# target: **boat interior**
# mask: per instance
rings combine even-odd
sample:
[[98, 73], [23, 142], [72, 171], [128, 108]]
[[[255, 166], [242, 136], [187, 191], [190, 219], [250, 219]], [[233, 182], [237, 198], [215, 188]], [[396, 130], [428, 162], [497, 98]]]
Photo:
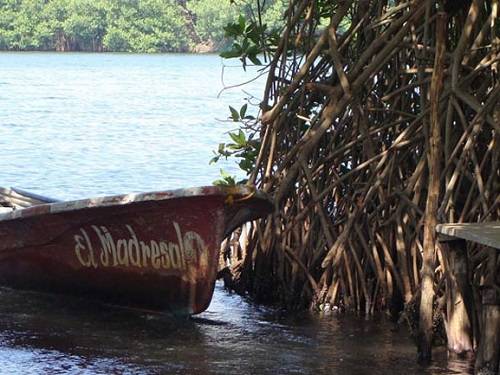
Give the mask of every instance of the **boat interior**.
[[8, 212], [14, 210], [21, 209], [41, 204], [52, 203], [57, 202], [57, 200], [45, 197], [19, 189], [15, 188], [4, 188], [0, 187], [0, 213]]

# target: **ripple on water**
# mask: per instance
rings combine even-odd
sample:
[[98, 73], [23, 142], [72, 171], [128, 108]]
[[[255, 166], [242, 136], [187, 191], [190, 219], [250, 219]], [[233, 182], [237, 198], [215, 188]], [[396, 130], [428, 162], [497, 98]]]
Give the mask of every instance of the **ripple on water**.
[[238, 296], [228, 294], [217, 284], [213, 302], [207, 311], [191, 319], [175, 319], [169, 316], [152, 314], [89, 303], [80, 299], [0, 289], [0, 373], [43, 373], [46, 369], [79, 373], [162, 373], [267, 374], [286, 373], [321, 374], [397, 374], [448, 374], [467, 373], [471, 370], [470, 363], [458, 360], [448, 361], [443, 351], [437, 351], [435, 364], [429, 368], [421, 368], [414, 361], [415, 349], [406, 333], [394, 331], [386, 320], [370, 321], [349, 317], [331, 317], [320, 319], [305, 313], [286, 317], [280, 312], [267, 309], [263, 311]]

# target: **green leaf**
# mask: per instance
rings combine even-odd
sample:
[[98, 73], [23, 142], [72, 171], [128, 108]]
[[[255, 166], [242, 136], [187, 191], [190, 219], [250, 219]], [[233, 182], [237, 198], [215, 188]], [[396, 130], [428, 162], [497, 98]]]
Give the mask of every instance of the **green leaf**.
[[229, 133], [229, 135], [233, 141], [237, 144], [238, 148], [238, 149], [246, 146], [247, 144], [245, 135], [243, 131], [241, 130], [239, 130], [237, 134], [235, 133]]
[[[241, 146], [237, 144], [232, 143], [227, 145], [229, 149], [234, 151], [241, 150]], [[235, 153], [233, 153], [231, 154], [234, 156], [237, 156], [233, 154]]]
[[[237, 110], [231, 106], [229, 106], [230, 111], [231, 113], [231, 117], [234, 122], [236, 122], [240, 120], [239, 114]], [[231, 133], [230, 134], [231, 136]]]
[[240, 109], [239, 115], [240, 113], [240, 118], [245, 118], [246, 113], [248, 105], [246, 104], [244, 104]]
[[242, 50], [233, 48], [227, 51], [224, 51], [219, 54], [220, 57], [229, 59], [230, 58], [236, 58], [241, 56], [242, 54]]
[[242, 146], [246, 145], [246, 138], [244, 133], [240, 128], [238, 135], [238, 141], [237, 139], [238, 144], [242, 145]]
[[247, 159], [244, 159], [240, 161], [239, 166], [243, 171], [249, 172], [253, 169], [253, 165], [252, 161]]
[[230, 175], [222, 169], [220, 169], [220, 173], [222, 178], [214, 181], [213, 184], [217, 186], [232, 186], [236, 185], [236, 181], [234, 177]]
[[246, 48], [246, 53], [249, 55], [256, 55], [262, 52], [258, 45], [255, 44], [253, 45], [247, 49]]
[[251, 62], [256, 65], [262, 65], [262, 63], [258, 58], [257, 56], [253, 55], [249, 55], [248, 57]]
[[236, 23], [232, 23], [228, 24], [223, 28], [225, 32], [225, 36], [230, 38], [234, 37], [234, 38], [239, 36], [243, 33], [242, 32], [240, 28], [240, 25]]
[[241, 48], [243, 52], [247, 52], [248, 54], [247, 50], [249, 49], [250, 45], [250, 43], [248, 39], [246, 38], [245, 37], [242, 43]]
[[246, 72], [246, 64], [247, 66], [246, 58], [247, 57], [243, 56], [239, 58], [241, 59], [240, 60], [242, 63], [242, 67], [245, 72]]
[[237, 134], [233, 133], [229, 133], [230, 138], [238, 145], [239, 145], [239, 139]]
[[247, 27], [246, 33], [245, 33], [247, 37], [251, 39], [254, 43], [258, 43], [261, 36], [261, 35], [264, 31], [263, 29], [258, 27], [255, 23], [253, 23]]
[[244, 32], [245, 28], [246, 21], [244, 16], [241, 14], [240, 13], [238, 21], [239, 25], [240, 34]]

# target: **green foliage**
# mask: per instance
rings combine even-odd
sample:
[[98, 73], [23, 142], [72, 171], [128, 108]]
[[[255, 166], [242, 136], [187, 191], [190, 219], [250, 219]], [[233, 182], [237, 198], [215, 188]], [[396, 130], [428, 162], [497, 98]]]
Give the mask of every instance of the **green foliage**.
[[[288, 0], [267, 1], [267, 7], [259, 7], [248, 12], [248, 9], [244, 9], [237, 19], [224, 27], [225, 37], [233, 42], [219, 55], [228, 59], [239, 58], [244, 70], [250, 61], [255, 65], [263, 65], [261, 57], [275, 50], [280, 38], [280, 34], [284, 23], [284, 17], [288, 4]], [[255, 168], [257, 159], [261, 145], [261, 140], [257, 138], [259, 134], [254, 127], [257, 120], [254, 116], [247, 114], [248, 104], [244, 104], [239, 110], [229, 106], [230, 114], [228, 118], [233, 122], [238, 122], [240, 127], [237, 131], [228, 133], [232, 143], [220, 143], [218, 149], [214, 152], [215, 156], [211, 159], [210, 163], [214, 163], [223, 158], [227, 159], [231, 157], [237, 159], [239, 168], [249, 176]], [[244, 184], [247, 181], [239, 181]], [[216, 183], [220, 183], [219, 179]]]
[[220, 54], [221, 57], [226, 58], [234, 58], [238, 57], [242, 62], [244, 70], [247, 64], [247, 59], [257, 66], [262, 64], [258, 57], [263, 51], [261, 40], [261, 38], [265, 30], [266, 26], [259, 26], [257, 22], [252, 20], [248, 20], [244, 15], [240, 15], [237, 22], [231, 23], [224, 27], [225, 36], [234, 40], [230, 48]]
[[[248, 3], [236, 3], [230, 0], [0, 0], [0, 49], [7, 50], [109, 51], [140, 52], [154, 52], [187, 51], [198, 42], [208, 43], [218, 48], [233, 42], [225, 38], [224, 26], [238, 19], [238, 14], [242, 13], [248, 16], [254, 11]], [[248, 59], [254, 63], [258, 62], [257, 52], [256, 23], [247, 23], [241, 35], [246, 39], [241, 46], [244, 59]], [[278, 17], [275, 4], [284, 0], [268, 0], [269, 16], [266, 20]], [[239, 37], [229, 33], [230, 38]]]
[[239, 111], [234, 108], [230, 106], [229, 105], [230, 113], [231, 114], [229, 118], [234, 122], [238, 122], [246, 120], [254, 120], [255, 118], [254, 116], [248, 115], [246, 113], [248, 108], [248, 104], [244, 104], [240, 109]]
[[167, 2], [162, 0], [144, 0], [137, 2], [136, 15], [135, 19], [128, 19], [127, 23], [131, 29], [130, 36], [131, 51], [146, 52], [157, 52], [178, 51], [187, 50], [188, 44], [187, 31], [179, 7], [171, 2]]
[[66, 9], [61, 9], [62, 13], [66, 10], [67, 13], [61, 26], [67, 36], [78, 44], [78, 49], [85, 50], [95, 50], [102, 45], [103, 38], [106, 32], [107, 23], [106, 22], [106, 9], [103, 3], [95, 2], [91, 0], [70, 1]]
[[244, 70], [249, 62], [255, 65], [262, 65], [261, 56], [274, 51], [279, 40], [280, 35], [284, 22], [284, 15], [288, 5], [286, 0], [265, 1], [266, 6], [260, 10], [260, 16], [255, 16], [259, 9], [244, 9], [236, 21], [228, 24], [224, 28], [226, 38], [233, 42], [219, 55], [224, 58], [240, 58]]
[[213, 180], [213, 185], [218, 186], [233, 186], [237, 185], [236, 181], [234, 177], [230, 175], [222, 169], [220, 169], [220, 172], [221, 178], [214, 181]]
[[197, 34], [203, 41], [212, 41], [215, 46], [221, 46], [225, 43], [224, 30], [224, 26], [237, 18], [240, 11], [240, 8], [230, 3], [230, 1], [220, 1], [216, 2], [213, 0], [187, 0], [187, 8], [195, 18], [194, 27]]
[[44, 36], [38, 26], [42, 19], [43, 3], [38, 0], [25, 0], [22, 2], [23, 6], [20, 10], [16, 1], [7, 1], [5, 5], [5, 11], [0, 18], [6, 21], [5, 25], [2, 21], [2, 29], [1, 33], [4, 37], [0, 37], [7, 45], [12, 46], [12, 49], [18, 50], [23, 49], [35, 49], [40, 46]]
[[285, 13], [287, 9], [289, 4], [288, 0], [277, 0], [270, 3], [270, 4], [263, 13], [261, 18], [263, 24], [267, 25], [268, 30], [275, 30], [279, 29], [284, 25], [285, 21]]
[[106, 50], [120, 52], [125, 52], [130, 50], [130, 47], [127, 33], [123, 30], [112, 25], [108, 30], [103, 40], [103, 44]]
[[[238, 130], [238, 132], [230, 132], [229, 135], [233, 143], [220, 143], [218, 150], [214, 152], [215, 156], [211, 159], [210, 163], [215, 163], [219, 161], [221, 157], [227, 158], [234, 157], [238, 159], [238, 165], [240, 169], [248, 174], [250, 174], [254, 167], [260, 147], [260, 140], [253, 140], [250, 136], [248, 140], [242, 130]], [[239, 183], [243, 183], [247, 181], [239, 181]]]
[[[237, 159], [239, 168], [249, 175], [254, 168], [261, 144], [259, 139], [253, 139], [253, 135], [247, 136], [243, 130], [239, 129], [238, 131], [228, 133], [229, 136], [232, 142], [228, 143], [220, 143], [218, 149], [214, 153], [215, 156], [211, 159], [210, 164], [218, 162], [222, 157], [226, 159], [233, 157]], [[248, 105], [246, 104], [241, 107], [239, 111], [230, 106], [230, 119], [235, 122], [241, 122], [243, 126], [250, 121], [255, 121], [255, 117], [247, 114]], [[244, 183], [247, 181], [240, 181], [237, 183]]]

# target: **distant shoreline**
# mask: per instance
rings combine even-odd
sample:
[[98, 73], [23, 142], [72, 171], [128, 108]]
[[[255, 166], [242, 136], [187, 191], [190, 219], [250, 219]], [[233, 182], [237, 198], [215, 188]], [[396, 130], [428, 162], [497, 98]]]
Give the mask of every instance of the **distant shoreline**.
[[193, 54], [218, 54], [223, 50], [220, 48], [215, 48], [213, 42], [208, 42], [206, 43], [199, 43], [191, 47], [183, 49], [167, 51], [168, 50], [160, 51], [130, 51], [108, 50], [104, 49], [100, 50], [93, 50], [71, 49], [61, 50], [53, 48], [49, 49], [33, 49], [29, 48], [23, 49], [0, 48], [0, 52], [29, 52], [38, 52], [61, 53], [94, 53], [98, 54], [103, 53], [132, 54], [161, 54], [170, 53]]
[[181, 51], [159, 52], [134, 52], [112, 51], [68, 51], [46, 50], [1, 50], [0, 48], [0, 53], [4, 54], [15, 53], [20, 53], [24, 54], [35, 53], [51, 53], [64, 55], [65, 54], [104, 54], [127, 55], [164, 55], [169, 54], [184, 55], [218, 55], [221, 51], [218, 50], [214, 51], [203, 52], [191, 51]]

